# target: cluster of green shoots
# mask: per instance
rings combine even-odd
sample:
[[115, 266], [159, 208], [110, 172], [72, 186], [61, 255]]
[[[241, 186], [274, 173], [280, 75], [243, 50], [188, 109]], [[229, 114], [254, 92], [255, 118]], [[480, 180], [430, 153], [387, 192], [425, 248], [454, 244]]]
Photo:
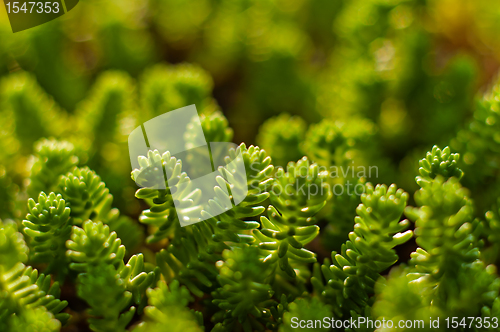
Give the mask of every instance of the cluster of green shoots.
[[[371, 120], [324, 120], [308, 127], [305, 120], [284, 114], [267, 122], [258, 136], [260, 146], [241, 144], [227, 152], [226, 160], [242, 159], [246, 173], [238, 174], [230, 163], [216, 170], [220, 173], [214, 192], [218, 195], [202, 213], [206, 220], [182, 228], [173, 198], [196, 204], [197, 193], [186, 189], [190, 180], [181, 161], [167, 151], [153, 150], [138, 158], [140, 167], [130, 173], [125, 134], [145, 119], [191, 102], [199, 107], [201, 123], [207, 141], [231, 142], [234, 133], [211, 94], [212, 84], [209, 76], [196, 66], [159, 66], [152, 69], [139, 84], [140, 98], [136, 96], [135, 82], [122, 72], [107, 72], [73, 115], [58, 108], [25, 72], [13, 75], [2, 85], [3, 119], [11, 125], [2, 134], [0, 156], [6, 163], [0, 167], [1, 194], [0, 251], [0, 331], [55, 331], [87, 325], [94, 332], [127, 331], [227, 331], [290, 331], [294, 317], [310, 323], [328, 317], [339, 320], [364, 318], [374, 320], [425, 320], [449, 317], [500, 317], [500, 280], [496, 268], [500, 243], [500, 204], [494, 201], [486, 212], [477, 207], [464, 183], [476, 183], [497, 177], [499, 155], [496, 129], [500, 91], [496, 88], [480, 102], [471, 126], [463, 129], [452, 142], [466, 158], [464, 168], [458, 154], [434, 146], [420, 162], [414, 196], [395, 184], [372, 183], [380, 174], [365, 174], [367, 164], [385, 165], [387, 160], [373, 152], [377, 150], [376, 130]], [[134, 180], [145, 177], [158, 165], [168, 171], [164, 188], [134, 186]], [[220, 214], [213, 213], [212, 206], [243, 187], [249, 190], [240, 204]], [[467, 179], [467, 170], [478, 161], [484, 161], [488, 167]], [[363, 190], [336, 192], [350, 185]], [[60, 122], [78, 124], [73, 132]], [[358, 327], [350, 330], [372, 331], [376, 328]], [[407, 258], [402, 252], [409, 247], [412, 252]], [[194, 139], [188, 131], [183, 139]]]

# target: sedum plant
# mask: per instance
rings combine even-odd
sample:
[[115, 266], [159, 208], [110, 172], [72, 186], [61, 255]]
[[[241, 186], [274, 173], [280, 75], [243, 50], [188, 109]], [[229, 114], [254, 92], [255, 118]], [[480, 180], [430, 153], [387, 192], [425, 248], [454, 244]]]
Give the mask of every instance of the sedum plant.
[[[97, 154], [97, 159], [103, 158], [105, 153], [103, 144], [110, 141], [115, 142], [123, 141], [126, 136], [127, 129], [132, 129], [135, 127], [134, 92], [134, 85], [130, 77], [124, 73], [116, 71], [109, 71], [100, 75], [93, 88], [88, 99], [80, 105], [76, 112], [76, 120], [79, 125], [78, 132], [79, 137], [85, 137], [84, 143], [96, 150], [90, 151]], [[115, 130], [108, 130], [111, 128]]]
[[[468, 196], [468, 191], [460, 185], [459, 179], [463, 173], [457, 166], [458, 154], [451, 154], [448, 147], [442, 150], [435, 146], [420, 163], [420, 175], [416, 181], [423, 187], [414, 195], [418, 207], [408, 207], [406, 213], [415, 223], [415, 235], [418, 248], [412, 253], [408, 266], [399, 268], [390, 274], [387, 284], [380, 284], [377, 291], [379, 299], [374, 307], [374, 315], [386, 318], [394, 317], [414, 319], [425, 319], [428, 328], [428, 317], [436, 318], [457, 317], [459, 321], [466, 317], [494, 317], [498, 309], [498, 296], [500, 281], [497, 275], [495, 266], [485, 264], [481, 259], [480, 252], [483, 246], [481, 236], [483, 223], [474, 218], [472, 202]], [[460, 330], [466, 330], [465, 326], [461, 325]]]
[[[325, 317], [332, 318], [332, 311], [329, 305], [323, 303], [316, 297], [311, 298], [300, 298], [289, 304], [287, 313], [286, 311], [283, 316], [284, 322], [280, 327], [279, 331], [283, 332], [293, 331], [299, 327], [302, 331], [328, 331], [331, 327], [325, 326], [324, 328], [318, 327], [317, 320], [323, 321]], [[300, 321], [305, 321], [305, 323], [300, 324]]]
[[[348, 3], [325, 1], [253, 1], [225, 0], [199, 3], [188, 20], [177, 20], [190, 1], [165, 0], [148, 2], [126, 1], [127, 12], [114, 0], [102, 6], [92, 1], [78, 4], [83, 9], [75, 26], [84, 27], [84, 35], [62, 18], [23, 35], [23, 42], [14, 42], [0, 25], [0, 124], [0, 326], [1, 331], [208, 331], [292, 331], [297, 318], [305, 321], [303, 330], [331, 330], [309, 324], [326, 317], [346, 321], [362, 318], [379, 319], [496, 318], [500, 317], [500, 281], [497, 270], [499, 241], [498, 172], [498, 85], [469, 108], [474, 66], [468, 57], [445, 60], [438, 73], [432, 66], [433, 38], [442, 37], [441, 29], [426, 29], [444, 11], [436, 4], [412, 1], [355, 1]], [[168, 151], [151, 150], [139, 158], [139, 167], [130, 173], [126, 139], [130, 130], [158, 115], [191, 104], [197, 105], [206, 142], [246, 141], [222, 153], [227, 165], [217, 169], [216, 196], [203, 211], [204, 221], [190, 225], [181, 222], [175, 210], [174, 192], [188, 208], [198, 205], [199, 191], [193, 188], [187, 164]], [[220, 214], [221, 200], [234, 200], [233, 193], [247, 189], [240, 204]], [[162, 57], [161, 52], [177, 65], [161, 64], [143, 70], [143, 65]], [[69, 54], [60, 64], [48, 54], [62, 46]], [[192, 125], [183, 136], [189, 149], [198, 141]], [[163, 190], [154, 186], [162, 169], [170, 171]], [[426, 147], [448, 142], [453, 149], [434, 146], [419, 163], [417, 158]], [[246, 167], [241, 175], [230, 161], [240, 159]], [[358, 169], [369, 166], [381, 168], [372, 176]], [[383, 331], [367, 327], [353, 327], [345, 331]], [[19, 47], [18, 52], [6, 53], [5, 44]], [[100, 12], [95, 20], [85, 19], [89, 12]], [[176, 20], [165, 25], [165, 14]], [[460, 326], [457, 330], [485, 330]], [[85, 90], [95, 77], [87, 98]], [[420, 175], [413, 181], [418, 163]], [[441, 17], [447, 28], [450, 18]], [[16, 71], [18, 66], [33, 72]]]
[[497, 240], [500, 235], [500, 206], [498, 203], [493, 206], [492, 210], [488, 211], [485, 215], [484, 231], [484, 235], [485, 239], [491, 246], [482, 252], [484, 261], [498, 263], [499, 256], [498, 255], [499, 251], [498, 250]]
[[9, 125], [13, 130], [11, 143], [15, 143], [15, 146], [5, 146], [6, 151], [16, 147], [25, 152], [31, 151], [32, 144], [41, 137], [53, 136], [57, 137], [61, 135], [65, 127], [66, 114], [61, 111], [51, 97], [46, 94], [38, 84], [35, 77], [28, 73], [20, 72], [3, 79], [0, 84], [0, 92], [2, 103], [2, 120], [4, 126]]
[[304, 139], [307, 125], [303, 119], [297, 116], [292, 116], [286, 113], [284, 113], [276, 117], [268, 120], [262, 125], [259, 131], [259, 136], [257, 139], [258, 144], [267, 151], [273, 159], [275, 165], [285, 167], [290, 160], [299, 160], [303, 155], [300, 149], [300, 145]]
[[296, 275], [292, 262], [301, 263], [312, 263], [316, 261], [314, 253], [303, 247], [313, 240], [319, 234], [319, 227], [314, 224], [314, 216], [323, 207], [330, 194], [329, 187], [323, 182], [327, 174], [319, 171], [319, 166], [312, 164], [306, 157], [295, 163], [289, 163], [286, 172], [280, 167], [275, 174], [276, 179], [271, 190], [270, 200], [272, 205], [268, 206], [267, 217], [261, 216], [262, 229], [254, 231], [254, 235], [260, 242], [259, 246], [267, 255], [264, 261], [279, 262], [279, 268], [293, 279]]
[[27, 188], [28, 195], [32, 198], [36, 198], [41, 191], [50, 192], [55, 190], [60, 176], [65, 174], [71, 170], [78, 164], [79, 160], [75, 153], [74, 145], [66, 141], [49, 140], [43, 139], [35, 144], [35, 151]]
[[[149, 151], [147, 157], [143, 156], [139, 156], [139, 164], [141, 168], [132, 172], [132, 178], [145, 186], [136, 192], [136, 197], [142, 199], [148, 199], [151, 208], [142, 212], [139, 221], [153, 228], [153, 234], [148, 237], [148, 242], [155, 242], [167, 237], [172, 230], [178, 227], [178, 220], [172, 196], [172, 190], [179, 184], [189, 180], [185, 173], [181, 173], [182, 163], [172, 156], [167, 152], [162, 155], [156, 150], [154, 151]], [[153, 186], [156, 182], [157, 176], [164, 176], [153, 169], [161, 167], [165, 169], [169, 169], [170, 178], [163, 180], [165, 184], [165, 189], [155, 189], [147, 188], [148, 185]]]
[[232, 209], [216, 217], [209, 220], [214, 226], [214, 240], [218, 242], [227, 241], [238, 243], [253, 243], [255, 238], [249, 233], [260, 226], [258, 220], [245, 220], [245, 219], [258, 217], [263, 213], [265, 209], [262, 205], [269, 197], [268, 189], [272, 186], [273, 180], [272, 175], [274, 167], [271, 163], [271, 159], [264, 150], [256, 146], [247, 147], [243, 142], [238, 148], [229, 150], [229, 160], [233, 160], [240, 155], [245, 166], [246, 181], [242, 179], [236, 178], [232, 169], [228, 166], [219, 171], [225, 180], [222, 184], [234, 191], [236, 186], [238, 191], [248, 190], [245, 199], [239, 204]]
[[[202, 213], [206, 220], [188, 226], [181, 224], [176, 212], [172, 194], [185, 183], [179, 197], [183, 204], [197, 205], [197, 190], [192, 187], [181, 160], [156, 150], [139, 157], [140, 168], [132, 171], [131, 177], [143, 187], [136, 191], [136, 198], [142, 201], [143, 210], [135, 217], [123, 214], [114, 206], [114, 198], [103, 179], [91, 168], [80, 164], [79, 151], [66, 141], [44, 140], [37, 143], [29, 179], [24, 190], [26, 197], [39, 190], [38, 196], [28, 199], [28, 208], [20, 233], [14, 221], [2, 222], [0, 232], [0, 309], [0, 326], [9, 332], [34, 324], [56, 332], [66, 325], [86, 324], [93, 331], [160, 331], [167, 325], [178, 331], [288, 331], [301, 322], [304, 329], [319, 329], [311, 323], [328, 317], [331, 325], [334, 320], [381, 319], [422, 319], [452, 317], [498, 317], [500, 310], [500, 281], [495, 265], [495, 255], [497, 214], [493, 208], [483, 221], [475, 215], [473, 202], [459, 181], [467, 177], [459, 167], [459, 155], [446, 148], [433, 147], [419, 163], [418, 191], [413, 198], [417, 207], [407, 207], [410, 195], [396, 185], [372, 184], [361, 178], [352, 179], [364, 189], [357, 195], [334, 195], [332, 171], [323, 164], [349, 164], [349, 152], [359, 146], [354, 137], [363, 137], [339, 125], [337, 133], [343, 137], [340, 147], [309, 144], [319, 165], [306, 156], [283, 167], [274, 167], [272, 157], [261, 147], [242, 144], [225, 152], [227, 165], [219, 168], [216, 191], [229, 193], [245, 188], [247, 192], [241, 203], [224, 213], [215, 214], [219, 197], [211, 201]], [[216, 111], [201, 116], [202, 129], [208, 139], [230, 141], [232, 131], [222, 113]], [[398, 247], [407, 246], [414, 235], [417, 247], [407, 262], [398, 252]], [[154, 186], [162, 168], [169, 170], [164, 190]], [[238, 158], [245, 164], [245, 179], [229, 162]], [[345, 331], [374, 331], [361, 325]], [[338, 160], [331, 159], [337, 148], [344, 149]], [[321, 140], [327, 131], [307, 134]], [[85, 304], [84, 308], [72, 307], [77, 300]], [[195, 138], [188, 132], [185, 138], [187, 142]], [[415, 223], [414, 231], [409, 230], [411, 220]], [[42, 274], [26, 264], [34, 264]], [[59, 283], [64, 283], [62, 298]]]
[[398, 261], [398, 256], [393, 248], [407, 241], [413, 236], [411, 231], [405, 231], [410, 224], [407, 220], [399, 221], [408, 200], [408, 194], [394, 185], [388, 187], [384, 185], [373, 186], [368, 183], [366, 192], [361, 197], [361, 203], [357, 208], [357, 215], [355, 219], [354, 231], [349, 234], [349, 240], [343, 245], [340, 253], [332, 252], [332, 260], [326, 259], [321, 267], [317, 264], [315, 268], [315, 275], [312, 280], [317, 291], [326, 302], [333, 305], [333, 312], [338, 318], [357, 314], [362, 315], [367, 307], [371, 306], [373, 302], [371, 295], [374, 291], [374, 287], [382, 272]]
[[108, 226], [101, 223], [88, 220], [80, 227], [74, 226], [71, 236], [71, 240], [67, 241], [67, 255], [71, 261], [69, 267], [79, 273], [77, 279], [77, 295], [86, 300], [90, 307], [89, 314], [94, 317], [89, 319], [89, 326], [95, 331], [125, 331], [136, 310], [141, 313], [146, 303], [145, 293], [148, 287], [152, 286], [156, 279], [154, 270], [148, 273], [144, 271], [144, 260], [142, 254], [132, 256], [126, 265], [124, 263], [125, 249], [115, 232], [110, 232]]
[[24, 233], [30, 240], [30, 246], [32, 250], [32, 256], [31, 261], [35, 263], [43, 263], [48, 264], [46, 272], [57, 271], [64, 275], [67, 271], [66, 248], [65, 243], [70, 238], [72, 224], [70, 220], [70, 211], [61, 195], [51, 192], [48, 196], [42, 191], [39, 196], [37, 202], [30, 198], [28, 202], [29, 211], [23, 223], [24, 229]]
[[241, 323], [244, 331], [263, 330], [263, 326], [258, 323], [259, 319], [264, 319], [270, 317], [270, 312], [266, 307], [268, 306], [267, 302], [271, 299], [274, 292], [268, 280], [270, 274], [268, 270], [271, 262], [267, 261], [256, 265], [259, 260], [260, 253], [258, 247], [246, 246], [230, 250], [225, 250], [222, 255], [223, 261], [217, 263], [219, 271], [218, 280], [220, 286], [213, 294], [214, 299], [213, 303], [223, 310], [218, 314], [214, 315], [214, 319], [218, 319], [220, 315], [224, 322], [215, 328], [229, 330], [234, 329], [234, 324], [237, 319]]
[[164, 113], [168, 111], [180, 108], [188, 105], [195, 104], [199, 110], [204, 110], [212, 104], [211, 94], [213, 87], [213, 83], [212, 79], [208, 73], [198, 66], [187, 64], [182, 64], [175, 66], [161, 64], [152, 67], [145, 72], [142, 81], [141, 87], [142, 107], [146, 113], [147, 117], [142, 120], [145, 120]]
[[191, 310], [187, 307], [188, 303], [193, 301], [193, 298], [185, 287], [180, 285], [178, 281], [173, 281], [168, 287], [165, 282], [160, 281], [155, 289], [148, 289], [149, 306], [145, 307], [145, 313], [147, 320], [138, 325], [134, 330], [135, 332], [150, 331], [163, 331], [166, 325], [175, 330], [180, 330], [192, 332], [198, 332], [203, 331], [203, 321], [201, 313]]
[[25, 265], [27, 261], [29, 249], [24, 240], [22, 234], [18, 232], [15, 223], [0, 223], [0, 251], [1, 255], [0, 266], [0, 300], [0, 326], [2, 330], [11, 331], [22, 329], [29, 329], [33, 324], [48, 331], [59, 331], [61, 326], [68, 320], [69, 314], [60, 312], [67, 306], [67, 302], [59, 300], [60, 291], [58, 282], [51, 283], [51, 277], [43, 274], [39, 275], [37, 270]]
[[71, 216], [73, 220], [73, 224], [81, 224], [92, 216], [93, 219], [110, 221], [119, 211], [111, 208], [113, 197], [109, 194], [109, 190], [99, 176], [94, 171], [87, 167], [75, 168], [70, 172], [60, 178], [58, 191], [60, 191], [71, 209]]

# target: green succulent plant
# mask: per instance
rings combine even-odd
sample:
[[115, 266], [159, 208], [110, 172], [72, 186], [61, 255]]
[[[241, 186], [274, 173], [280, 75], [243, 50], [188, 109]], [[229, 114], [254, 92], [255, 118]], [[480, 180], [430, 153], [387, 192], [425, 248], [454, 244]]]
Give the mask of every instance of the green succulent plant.
[[491, 247], [485, 249], [482, 253], [484, 255], [483, 260], [487, 262], [498, 262], [498, 238], [500, 235], [500, 206], [498, 203], [493, 206], [492, 210], [488, 211], [485, 215], [484, 230], [484, 237], [491, 246]]
[[149, 69], [144, 75], [141, 84], [142, 107], [147, 112], [148, 118], [185, 106], [195, 104], [199, 110], [203, 110], [213, 102], [210, 96], [213, 86], [212, 78], [200, 67], [186, 63], [175, 66], [171, 66], [160, 64]]
[[[153, 151], [149, 151], [147, 157], [139, 156], [139, 164], [141, 168], [137, 169], [132, 172], [132, 178], [137, 182], [145, 186], [137, 190], [136, 195], [137, 198], [149, 200], [151, 208], [142, 212], [139, 221], [154, 228], [154, 232], [147, 240], [151, 242], [155, 242], [172, 235], [174, 230], [179, 227], [179, 221], [175, 210], [175, 206], [172, 196], [172, 191], [177, 185], [190, 181], [186, 174], [182, 172], [182, 163], [167, 152], [162, 155], [157, 150]], [[170, 178], [167, 179], [163, 178], [163, 169], [169, 169]], [[157, 183], [165, 183], [165, 189], [153, 189]]]
[[438, 146], [434, 145], [431, 151], [427, 152], [426, 157], [419, 161], [419, 170], [420, 176], [415, 180], [422, 188], [428, 183], [434, 180], [439, 175], [445, 178], [455, 177], [459, 180], [463, 177], [463, 172], [457, 165], [459, 158], [459, 153], [451, 153], [450, 147], [445, 147], [442, 151]]
[[52, 192], [47, 196], [42, 190], [36, 203], [31, 197], [28, 201], [29, 212], [23, 222], [24, 229], [24, 233], [30, 240], [30, 247], [32, 251], [32, 257], [31, 261], [34, 263], [43, 263], [48, 264], [47, 272], [57, 271], [63, 274], [67, 272], [66, 248], [65, 243], [69, 239], [71, 232], [72, 224], [70, 220], [70, 211], [61, 195]]
[[[419, 207], [407, 207], [405, 212], [408, 217], [415, 222], [415, 235], [418, 248], [411, 255], [408, 267], [400, 268], [391, 273], [386, 283], [380, 283], [377, 289], [379, 299], [374, 306], [374, 314], [388, 319], [395, 317], [402, 319], [425, 319], [426, 328], [430, 328], [428, 317], [439, 318], [456, 317], [460, 320], [464, 317], [490, 317], [495, 310], [500, 281], [493, 265], [488, 266], [480, 259], [483, 243], [481, 239], [483, 223], [474, 218], [472, 202], [468, 196], [468, 191], [458, 182], [464, 173], [455, 166], [458, 155], [450, 154], [449, 147], [441, 151], [435, 146], [421, 162], [420, 175], [416, 180], [422, 187], [415, 195], [415, 201]], [[482, 280], [472, 284], [470, 280]], [[400, 293], [408, 295], [400, 297]], [[442, 325], [440, 330], [446, 330]]]
[[50, 96], [45, 93], [38, 84], [35, 77], [31, 74], [23, 72], [19, 72], [14, 75], [3, 78], [0, 84], [0, 92], [2, 103], [2, 118], [3, 126], [9, 126], [15, 131], [11, 133], [12, 139], [10, 143], [14, 143], [14, 146], [5, 146], [6, 151], [16, 148], [26, 152], [30, 151], [33, 143], [41, 137], [48, 137], [53, 136], [58, 137], [62, 135], [65, 127], [66, 116], [55, 103]]
[[66, 254], [71, 261], [70, 268], [78, 272], [77, 283], [77, 295], [86, 300], [90, 306], [89, 313], [93, 318], [89, 318], [89, 325], [95, 331], [107, 331], [112, 330], [125, 331], [136, 310], [141, 313], [147, 302], [145, 294], [147, 289], [153, 285], [156, 280], [155, 271], [145, 272], [143, 254], [133, 255], [125, 265], [124, 260], [126, 249], [121, 243], [115, 232], [110, 232], [108, 226], [101, 223], [88, 220], [81, 227], [74, 226], [71, 235], [71, 239], [67, 241], [66, 245], [68, 249]]
[[58, 192], [59, 190], [71, 209], [71, 216], [74, 224], [79, 225], [89, 218], [99, 220], [110, 221], [113, 217], [119, 213], [117, 209], [112, 209], [110, 205], [112, 204], [113, 198], [105, 184], [97, 174], [88, 167], [76, 168], [60, 178]]
[[35, 144], [35, 153], [29, 179], [29, 183], [27, 187], [27, 192], [31, 198], [36, 198], [41, 191], [50, 192], [56, 189], [58, 180], [60, 176], [65, 174], [74, 168], [78, 164], [79, 160], [75, 153], [74, 145], [66, 141], [60, 141], [43, 139]]
[[256, 264], [260, 259], [259, 248], [250, 246], [245, 246], [229, 250], [225, 250], [222, 254], [223, 261], [218, 266], [219, 271], [218, 279], [220, 286], [213, 294], [214, 300], [212, 302], [224, 311], [222, 316], [224, 328], [230, 328], [236, 319], [242, 324], [244, 331], [250, 331], [263, 328], [253, 320], [269, 317], [271, 313], [266, 307], [266, 302], [272, 298], [273, 293], [272, 288], [267, 279], [270, 277], [269, 266], [269, 262], [265, 262], [260, 264]]
[[300, 146], [304, 139], [307, 126], [305, 121], [298, 116], [292, 116], [286, 113], [284, 113], [276, 117], [268, 120], [262, 125], [259, 131], [259, 135], [257, 138], [257, 142], [259, 146], [266, 150], [272, 158], [275, 165], [285, 167], [290, 160], [299, 160], [303, 155]]
[[138, 332], [145, 331], [163, 331], [166, 325], [175, 330], [182, 330], [192, 332], [196, 332], [203, 331], [203, 318], [200, 312], [189, 310], [187, 306], [193, 299], [189, 292], [184, 286], [180, 286], [178, 281], [174, 281], [167, 287], [166, 282], [159, 282], [157, 288], [148, 290], [149, 306], [145, 308], [145, 313], [147, 320], [136, 327], [134, 331]]
[[361, 197], [361, 203], [356, 210], [358, 214], [355, 219], [354, 231], [349, 234], [349, 240], [343, 245], [340, 253], [332, 252], [332, 260], [326, 259], [322, 265], [316, 264], [314, 276], [312, 282], [318, 292], [326, 302], [333, 305], [333, 313], [339, 318], [350, 315], [354, 313], [363, 314], [367, 306], [371, 306], [373, 302], [372, 294], [377, 280], [381, 277], [381, 273], [398, 261], [398, 256], [393, 247], [404, 243], [412, 237], [412, 231], [408, 230], [409, 224], [408, 220], [399, 221], [408, 200], [408, 194], [394, 185], [388, 187], [384, 185], [378, 185], [374, 188], [371, 184], [367, 184], [366, 192]]
[[58, 282], [52, 283], [50, 277], [43, 274], [39, 275], [37, 270], [25, 265], [28, 258], [28, 247], [24, 241], [22, 234], [18, 232], [15, 223], [0, 223], [0, 251], [2, 259], [0, 265], [0, 313], [0, 328], [7, 331], [14, 331], [18, 328], [24, 328], [35, 324], [50, 331], [58, 331], [62, 325], [68, 321], [69, 314], [60, 312], [67, 306], [68, 302], [59, 300], [60, 291]]
[[292, 278], [296, 275], [292, 262], [301, 263], [312, 263], [316, 262], [315, 254], [303, 247], [319, 234], [319, 227], [314, 224], [314, 217], [324, 206], [331, 194], [325, 180], [327, 173], [319, 171], [318, 165], [312, 163], [305, 157], [296, 163], [289, 162], [286, 173], [282, 168], [278, 168], [270, 194], [271, 205], [267, 209], [268, 217], [261, 216], [262, 229], [254, 231], [254, 236], [260, 241], [259, 246], [267, 255], [264, 262], [279, 262], [279, 268]]
[[[83, 1], [70, 14], [19, 34], [12, 34], [6, 16], [0, 23], [0, 218], [0, 331], [32, 331], [252, 331], [332, 330], [324, 326], [295, 327], [296, 318], [314, 323], [327, 317], [344, 322], [361, 319], [423, 320], [427, 331], [429, 319], [441, 319], [440, 331], [452, 330], [443, 325], [446, 317], [490, 319], [500, 318], [499, 240], [499, 86], [491, 71], [498, 58], [498, 5], [490, 1], [454, 2], [450, 13], [449, 1], [209, 0], [109, 1]], [[193, 182], [197, 174], [189, 167], [197, 152], [181, 157], [169, 151], [152, 150], [139, 157], [138, 168], [131, 171], [126, 136], [136, 127], [160, 114], [195, 104], [206, 142], [238, 142], [230, 148], [210, 151], [224, 164], [215, 171], [214, 199], [203, 206]], [[178, 217], [176, 203], [198, 211], [204, 220], [193, 224]], [[199, 143], [196, 117], [182, 136], [188, 151]], [[405, 330], [351, 326], [346, 332]], [[458, 326], [455, 331], [485, 331], [487, 327]], [[221, 212], [223, 201], [238, 201], [233, 208]], [[232, 161], [241, 161], [246, 170], [241, 173]], [[376, 172], [358, 172], [356, 167], [375, 168]], [[433, 146], [418, 163], [423, 150]]]
[[[325, 316], [330, 319], [333, 315], [329, 305], [320, 302], [316, 296], [311, 298], [300, 298], [291, 303], [290, 303], [288, 311], [283, 315], [284, 322], [280, 327], [279, 331], [282, 332], [292, 331], [299, 327], [303, 331], [327, 331], [331, 328], [326, 323], [324, 327], [318, 327], [317, 321], [319, 320], [323, 325]], [[300, 321], [306, 322], [300, 325]]]
[[234, 173], [238, 170], [228, 162], [226, 167], [219, 171], [226, 181], [222, 185], [228, 187], [231, 192], [246, 192], [245, 198], [236, 206], [232, 209], [214, 218], [208, 214], [205, 215], [211, 217], [208, 222], [213, 223], [215, 235], [212, 237], [217, 241], [247, 242], [252, 243], [256, 239], [249, 233], [254, 229], [259, 228], [259, 222], [245, 219], [258, 217], [266, 210], [262, 205], [269, 197], [268, 189], [272, 186], [273, 180], [272, 175], [275, 167], [271, 163], [271, 159], [264, 150], [256, 146], [246, 147], [243, 142], [240, 146], [229, 151], [228, 160], [242, 159], [245, 169], [245, 173], [246, 179], [236, 177], [242, 176]]

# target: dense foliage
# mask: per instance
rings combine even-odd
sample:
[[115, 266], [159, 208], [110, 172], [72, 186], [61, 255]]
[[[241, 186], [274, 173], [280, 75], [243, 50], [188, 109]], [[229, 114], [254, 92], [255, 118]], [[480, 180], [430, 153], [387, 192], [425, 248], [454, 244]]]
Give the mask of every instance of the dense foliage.
[[[500, 199], [500, 84], [491, 72], [499, 66], [498, 5], [486, 1], [422, 0], [336, 0], [150, 0], [87, 0], [56, 21], [16, 34], [10, 33], [4, 11], [0, 12], [0, 287], [0, 331], [291, 331], [294, 320], [350, 319], [423, 320], [430, 331], [429, 319], [441, 319], [440, 330], [447, 330], [444, 318], [500, 318]], [[190, 181], [182, 162], [167, 151], [152, 150], [139, 158], [140, 169], [131, 170], [127, 144], [128, 134], [141, 123], [163, 113], [191, 104], [197, 107], [205, 137], [210, 142], [238, 142], [238, 147], [227, 152], [229, 160], [239, 155], [245, 164], [246, 181], [237, 180], [230, 166], [219, 169], [218, 196], [237, 186], [249, 187], [245, 199], [234, 208], [217, 215], [217, 199], [204, 210], [205, 221], [181, 228], [172, 193]], [[157, 164], [170, 171], [163, 190], [148, 186], [138, 189], [133, 181], [144, 177]], [[356, 326], [348, 331], [386, 331], [399, 330]], [[472, 327], [458, 325], [460, 331], [483, 331], [486, 327]], [[184, 140], [192, 144], [193, 132], [187, 131]], [[194, 200], [192, 192], [182, 192], [183, 198]]]

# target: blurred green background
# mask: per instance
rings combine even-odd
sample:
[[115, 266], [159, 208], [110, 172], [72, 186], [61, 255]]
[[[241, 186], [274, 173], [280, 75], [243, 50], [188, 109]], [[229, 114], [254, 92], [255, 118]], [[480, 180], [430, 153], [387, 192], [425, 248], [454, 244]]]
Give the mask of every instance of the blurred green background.
[[[460, 183], [471, 191], [476, 221], [487, 219], [485, 231], [480, 235], [487, 242], [481, 258], [487, 263], [500, 263], [498, 214], [500, 201], [500, 81], [497, 75], [500, 64], [500, 2], [481, 0], [149, 0], [82, 0], [72, 11], [46, 24], [14, 34], [11, 30], [5, 9], [0, 5], [0, 219], [20, 221], [27, 215], [27, 198], [36, 198], [41, 191], [58, 193], [58, 180], [75, 166], [88, 165], [107, 184], [94, 179], [106, 199], [100, 208], [121, 214], [111, 226], [128, 249], [128, 254], [143, 252], [147, 263], [171, 239], [155, 244], [144, 244], [147, 223], [138, 218], [148, 205], [135, 197], [136, 185], [130, 177], [131, 169], [127, 143], [128, 134], [141, 123], [171, 110], [195, 103], [208, 141], [227, 141], [261, 146], [272, 158], [273, 165], [282, 167], [305, 156], [322, 167], [377, 167], [365, 180], [355, 173], [327, 179], [329, 185], [393, 183], [410, 193], [409, 205], [414, 205], [419, 160], [435, 145], [460, 153], [459, 168], [465, 171]], [[338, 251], [352, 230], [360, 196], [335, 193], [315, 219], [322, 235], [308, 245], [320, 262], [334, 250]], [[80, 314], [84, 308], [69, 287], [62, 292], [69, 299], [76, 322], [67, 328], [70, 332], [79, 324], [88, 329]], [[398, 285], [393, 296], [379, 306], [397, 312], [411, 296], [402, 296]], [[473, 272], [454, 278], [472, 287], [488, 285], [490, 278], [468, 284], [484, 266], [475, 264]], [[400, 263], [406, 262], [417, 243], [412, 240], [397, 248]], [[459, 305], [474, 307], [467, 299], [479, 298], [465, 286], [467, 297], [456, 298]]]
[[[312, 146], [323, 144], [332, 159], [324, 165], [348, 163], [379, 166], [379, 174], [374, 183], [396, 183], [409, 192], [414, 192], [418, 159], [435, 144], [451, 146], [453, 151], [462, 153], [465, 185], [478, 197], [479, 216], [490, 207], [496, 196], [496, 177], [499, 168], [498, 157], [488, 159], [488, 149], [479, 142], [473, 150], [468, 145], [474, 120], [475, 96], [481, 96], [495, 82], [500, 56], [500, 3], [483, 0], [386, 1], [382, 0], [111, 0], [103, 1], [83, 0], [72, 11], [49, 23], [15, 34], [11, 32], [4, 7], [0, 7], [0, 169], [3, 192], [2, 216], [20, 217], [26, 209], [8, 197], [23, 191], [35, 142], [42, 137], [65, 138], [77, 146], [81, 164], [86, 163], [100, 174], [115, 196], [115, 203], [131, 216], [140, 210], [133, 195], [135, 184], [129, 178], [130, 167], [126, 143], [128, 133], [140, 123], [166, 111], [195, 103], [200, 113], [223, 112], [233, 130], [235, 143], [258, 144], [269, 152], [278, 167], [309, 153]], [[337, 131], [341, 140], [333, 139]]]

